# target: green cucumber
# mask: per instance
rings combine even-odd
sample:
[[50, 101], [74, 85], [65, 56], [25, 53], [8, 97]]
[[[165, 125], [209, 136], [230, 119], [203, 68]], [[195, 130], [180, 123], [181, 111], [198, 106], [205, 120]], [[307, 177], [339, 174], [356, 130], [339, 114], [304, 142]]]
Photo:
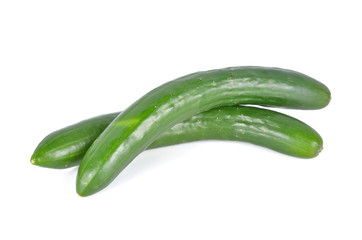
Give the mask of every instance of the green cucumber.
[[[239, 106], [237, 107], [222, 107], [204, 112], [194, 116], [184, 122], [176, 124], [175, 126], [160, 135], [148, 148], [155, 148], [193, 141], [214, 139], [217, 140], [229, 140], [249, 142], [272, 149], [279, 152], [293, 156], [303, 158], [311, 158], [317, 156], [322, 148], [323, 144], [322, 140], [318, 133], [309, 126], [298, 120], [283, 114], [270, 110], [252, 107]], [[101, 133], [116, 117], [120, 113], [112, 113], [92, 118], [67, 127], [54, 132], [44, 138], [35, 150], [31, 158], [31, 162], [35, 165], [51, 168], [65, 168], [78, 165], [86, 152], [91, 145]]]
[[77, 181], [77, 193], [81, 196], [87, 196], [95, 193], [108, 186], [126, 166], [164, 132], [176, 124], [204, 111], [221, 106], [229, 106], [241, 104], [256, 104], [266, 106], [272, 106], [301, 109], [317, 109], [325, 107], [330, 102], [330, 91], [326, 86], [311, 77], [294, 71], [276, 68], [258, 67], [235, 67], [194, 73], [164, 84], [146, 94], [118, 116], [101, 134], [88, 150], [78, 170]]

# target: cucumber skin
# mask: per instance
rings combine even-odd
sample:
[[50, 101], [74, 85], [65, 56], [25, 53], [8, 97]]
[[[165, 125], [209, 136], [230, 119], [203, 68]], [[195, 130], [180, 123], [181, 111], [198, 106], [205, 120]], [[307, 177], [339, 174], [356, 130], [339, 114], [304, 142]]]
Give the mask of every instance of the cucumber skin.
[[[178, 144], [188, 142], [213, 139], [218, 140], [228, 140], [248, 142], [272, 149], [278, 152], [301, 158], [312, 158], [318, 155], [323, 145], [322, 139], [318, 133], [306, 124], [292, 117], [270, 110], [254, 107], [239, 106], [235, 107], [222, 107], [204, 112], [194, 116], [183, 122], [177, 124], [173, 127], [159, 136], [148, 148], [149, 149]], [[106, 127], [117, 117], [119, 113], [112, 113], [85, 120], [54, 132], [45, 137], [38, 146], [32, 155], [31, 162], [35, 165], [51, 168], [66, 168], [78, 165], [86, 152], [91, 145]]]
[[112, 121], [117, 117], [119, 113], [108, 114], [99, 116], [89, 119], [80, 122], [53, 132], [45, 137], [39, 144], [35, 150], [31, 158], [31, 162], [32, 164], [44, 167], [61, 169], [78, 165], [88, 149], [95, 140]]
[[274, 111], [260, 108], [243, 106], [235, 107], [222, 107], [213, 109], [194, 116], [190, 119], [181, 123], [177, 124], [168, 131], [165, 132], [148, 147], [149, 149], [189, 142], [203, 140], [227, 140], [247, 142], [261, 146], [292, 156], [302, 158], [312, 158], [317, 156], [321, 151], [323, 147], [323, 141], [320, 135], [312, 128], [303, 122], [287, 115]]
[[194, 73], [164, 84], [146, 94], [118, 116], [101, 134], [88, 150], [78, 170], [77, 179], [77, 193], [81, 196], [87, 196], [95, 193], [109, 185], [124, 168], [139, 154], [149, 146], [160, 134], [174, 125], [204, 111], [221, 106], [229, 106], [241, 104], [256, 104], [266, 106], [272, 106], [301, 109], [317, 109], [325, 107], [330, 102], [330, 92], [326, 86], [314, 79], [298, 72], [283, 69], [260, 67], [235, 67]]

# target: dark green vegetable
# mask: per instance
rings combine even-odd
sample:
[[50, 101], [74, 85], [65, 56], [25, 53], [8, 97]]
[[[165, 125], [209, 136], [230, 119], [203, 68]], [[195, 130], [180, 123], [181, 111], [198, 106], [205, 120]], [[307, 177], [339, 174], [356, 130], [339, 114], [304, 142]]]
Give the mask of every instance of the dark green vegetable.
[[230, 68], [200, 72], [188, 75], [167, 83], [151, 91], [141, 98], [118, 116], [101, 134], [88, 150], [79, 168], [77, 178], [77, 191], [79, 195], [84, 196], [93, 194], [110, 184], [119, 173], [140, 153], [145, 149], [164, 132], [176, 124], [204, 111], [221, 106], [229, 106], [241, 104], [255, 104], [267, 106], [276, 106], [288, 108], [307, 109], [317, 109], [325, 107], [330, 102], [330, 92], [326, 86], [314, 79], [298, 72], [283, 69], [259, 67], [235, 67]]
[[[274, 111], [252, 107], [222, 107], [198, 114], [183, 122], [177, 124], [169, 130], [160, 135], [148, 148], [154, 148], [187, 142], [210, 139], [244, 141], [267, 147], [276, 151], [297, 157], [306, 158], [311, 158], [317, 156], [323, 145], [322, 140], [318, 133], [302, 122], [286, 115]], [[34, 152], [31, 162], [35, 165], [52, 168], [65, 168], [78, 165], [88, 149], [93, 142], [119, 113], [113, 113], [89, 119], [56, 131], [52, 133], [43, 139]]]

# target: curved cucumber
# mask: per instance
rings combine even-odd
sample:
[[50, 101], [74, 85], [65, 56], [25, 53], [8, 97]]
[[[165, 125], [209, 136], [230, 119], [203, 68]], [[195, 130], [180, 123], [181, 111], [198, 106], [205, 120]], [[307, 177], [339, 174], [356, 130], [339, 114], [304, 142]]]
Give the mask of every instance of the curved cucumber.
[[221, 106], [229, 106], [241, 104], [255, 104], [267, 106], [276, 106], [288, 108], [307, 109], [316, 109], [325, 107], [330, 102], [330, 92], [326, 86], [314, 79], [303, 74], [294, 71], [275, 68], [257, 67], [236, 67], [230, 68], [200, 72], [188, 75], [162, 85], [146, 94], [118, 116], [101, 134], [88, 150], [78, 170], [77, 181], [77, 191], [79, 195], [84, 196], [90, 195], [99, 191], [111, 183], [118, 174], [140, 153], [148, 147], [162, 133], [176, 124], [204, 111]]
[[[248, 142], [269, 148], [282, 153], [301, 158], [311, 158], [317, 156], [322, 148], [323, 144], [322, 140], [318, 133], [304, 123], [291, 117], [274, 111], [252, 107], [237, 106], [239, 107], [222, 107], [198, 114], [183, 122], [177, 124], [173, 127], [159, 136], [148, 148], [155, 148], [187, 142], [212, 139], [221, 140], [231, 140]], [[54, 132], [45, 137], [38, 146], [32, 155], [31, 162], [35, 165], [52, 168], [65, 168], [78, 165], [86, 152], [90, 146], [107, 126], [115, 119], [118, 113], [112, 113], [92, 118], [67, 127]]]

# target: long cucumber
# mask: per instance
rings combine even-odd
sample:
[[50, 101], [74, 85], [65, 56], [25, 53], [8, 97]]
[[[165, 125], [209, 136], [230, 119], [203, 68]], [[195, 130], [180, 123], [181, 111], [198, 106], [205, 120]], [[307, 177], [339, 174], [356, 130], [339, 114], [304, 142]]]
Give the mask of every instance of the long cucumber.
[[[289, 155], [302, 158], [311, 158], [317, 156], [321, 150], [323, 145], [322, 139], [317, 132], [303, 122], [289, 116], [273, 111], [261, 108], [241, 106], [233, 107], [222, 107], [204, 112], [194, 116], [189, 119], [177, 124], [167, 131], [161, 134], [148, 148], [155, 148], [193, 141], [214, 139], [217, 140], [229, 140], [249, 142]], [[66, 168], [78, 165], [86, 152], [91, 145], [101, 133], [116, 117], [120, 113], [111, 113], [85, 120], [54, 132], [50, 134], [43, 139], [35, 150], [31, 158], [31, 162], [35, 165], [51, 168]]]
[[146, 94], [123, 112], [106, 128], [88, 150], [78, 170], [77, 181], [77, 191], [80, 196], [86, 196], [96, 193], [111, 183], [118, 174], [139, 154], [145, 149], [164, 132], [176, 124], [204, 111], [221, 106], [229, 106], [241, 104], [256, 104], [266, 106], [272, 106], [301, 109], [317, 109], [325, 107], [330, 102], [330, 91], [326, 86], [311, 77], [294, 71], [276, 68], [256, 67], [235, 67], [194, 73], [164, 84]]

